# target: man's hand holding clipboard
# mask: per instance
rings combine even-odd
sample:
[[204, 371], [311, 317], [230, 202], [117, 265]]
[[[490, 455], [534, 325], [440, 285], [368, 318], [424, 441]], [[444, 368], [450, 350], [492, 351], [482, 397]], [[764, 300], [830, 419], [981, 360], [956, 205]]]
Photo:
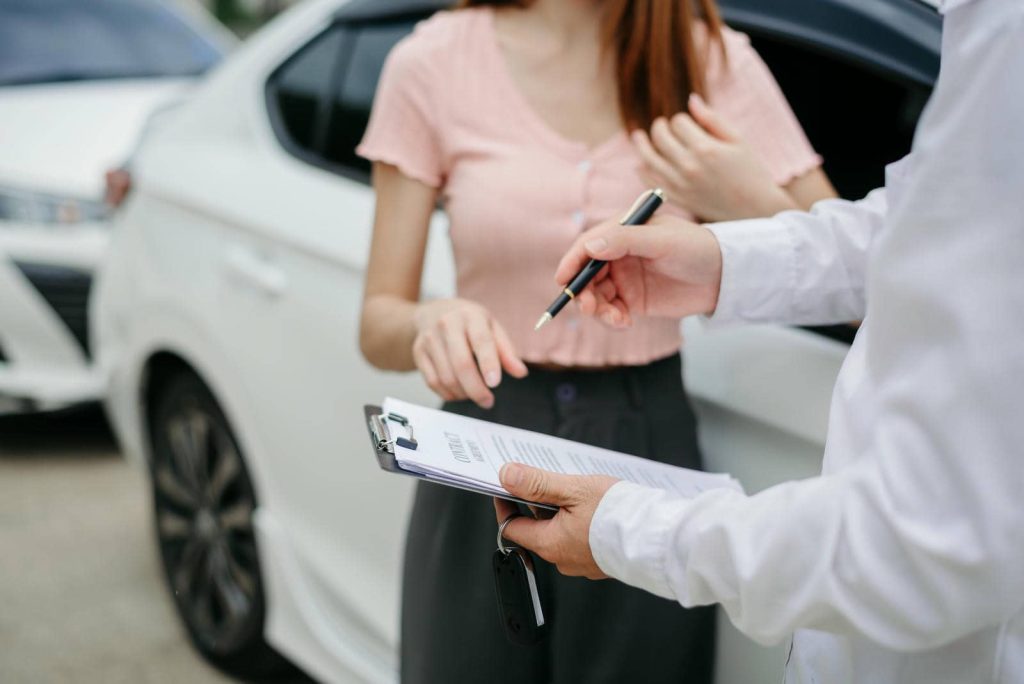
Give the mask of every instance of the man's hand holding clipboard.
[[[558, 512], [549, 519], [533, 519], [518, 515], [504, 526], [503, 537], [509, 541], [537, 553], [543, 559], [556, 565], [562, 575], [581, 576], [594, 580], [607, 578], [594, 559], [588, 544], [578, 543], [588, 538], [591, 521], [600, 501], [608, 490], [620, 480], [606, 475], [589, 475], [583, 476], [563, 475], [514, 463], [504, 466], [500, 472], [501, 483], [510, 494], [521, 499], [546, 502], [559, 506]], [[499, 523], [519, 513], [516, 505], [504, 499], [494, 498], [495, 510]]]

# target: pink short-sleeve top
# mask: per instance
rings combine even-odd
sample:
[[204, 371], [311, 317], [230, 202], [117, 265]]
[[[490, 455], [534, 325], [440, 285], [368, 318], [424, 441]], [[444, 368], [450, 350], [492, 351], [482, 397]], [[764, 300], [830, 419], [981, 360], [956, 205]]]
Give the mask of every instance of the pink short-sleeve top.
[[[578, 366], [640, 365], [677, 352], [682, 342], [679, 320], [640, 318], [628, 330], [613, 330], [594, 320], [580, 317], [571, 305], [538, 333], [532, 326], [559, 290], [553, 279], [555, 266], [579, 233], [606, 219], [620, 216], [646, 188], [638, 173], [642, 161], [624, 130], [594, 148], [567, 138], [549, 127], [523, 96], [507, 68], [498, 40], [490, 7], [441, 12], [421, 24], [393, 49], [384, 66], [368, 128], [357, 152], [365, 158], [394, 165], [405, 175], [439, 189], [448, 218], [457, 276], [457, 296], [483, 304], [508, 333], [521, 357], [528, 362]], [[742, 134], [781, 185], [821, 164], [771, 74], [743, 34], [727, 29], [724, 35], [727, 58], [723, 64], [712, 50], [707, 79], [709, 102]], [[666, 204], [661, 210], [688, 217], [687, 209]]]

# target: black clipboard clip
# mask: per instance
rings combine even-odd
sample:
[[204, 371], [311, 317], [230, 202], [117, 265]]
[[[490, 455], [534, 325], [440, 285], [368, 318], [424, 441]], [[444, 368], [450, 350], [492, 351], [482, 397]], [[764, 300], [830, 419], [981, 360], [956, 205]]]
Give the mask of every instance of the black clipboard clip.
[[[430, 474], [419, 473], [402, 468], [395, 457], [395, 445], [410, 449], [418, 449], [411, 422], [403, 416], [393, 413], [385, 413], [380, 406], [364, 405], [364, 413], [373, 449], [379, 465], [384, 471], [413, 477], [427, 481], [492, 497], [496, 497], [551, 512], [558, 512], [558, 506], [528, 501], [505, 494], [497, 494], [492, 491], [476, 488], [471, 485], [454, 483]], [[397, 434], [396, 426], [405, 434]]]
[[[393, 455], [395, 445], [414, 450], [418, 447], [410, 421], [405, 417], [393, 412], [385, 414], [377, 413], [368, 415], [368, 425], [372, 436], [376, 443], [376, 450], [386, 450]], [[406, 431], [407, 436], [396, 435], [390, 424], [398, 426]]]

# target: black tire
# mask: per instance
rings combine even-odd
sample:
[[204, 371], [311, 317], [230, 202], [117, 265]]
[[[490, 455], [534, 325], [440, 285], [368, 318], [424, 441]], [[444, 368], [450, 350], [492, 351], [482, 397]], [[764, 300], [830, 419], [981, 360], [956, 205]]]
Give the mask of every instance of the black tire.
[[184, 371], [167, 378], [158, 391], [149, 423], [152, 452], [151, 475], [155, 528], [165, 579], [180, 617], [195, 647], [209, 663], [228, 674], [248, 680], [297, 679], [298, 672], [263, 639], [266, 609], [252, 517], [257, 501], [244, 459], [225, 416], [207, 387], [196, 375]]

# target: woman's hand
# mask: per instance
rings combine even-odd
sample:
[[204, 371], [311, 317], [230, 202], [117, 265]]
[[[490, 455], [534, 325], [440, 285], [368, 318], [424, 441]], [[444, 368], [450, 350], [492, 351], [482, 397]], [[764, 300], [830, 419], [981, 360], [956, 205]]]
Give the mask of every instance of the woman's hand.
[[414, 316], [416, 334], [412, 349], [414, 362], [430, 388], [446, 401], [470, 399], [485, 409], [490, 409], [495, 402], [491, 390], [501, 382], [502, 370], [517, 378], [525, 377], [528, 372], [504, 330], [481, 305], [463, 299], [446, 299], [426, 302], [417, 306]]
[[708, 228], [674, 217], [660, 214], [641, 229], [621, 225], [614, 221], [608, 221], [582, 234], [562, 259], [556, 273], [556, 283], [566, 283], [591, 258], [609, 261], [607, 265], [575, 299], [582, 314], [599, 317], [608, 325], [619, 328], [628, 327], [636, 316], [681, 317], [696, 314], [712, 314], [717, 306], [722, 274], [722, 254], [717, 239]]
[[644, 162], [641, 174], [646, 184], [664, 189], [668, 200], [705, 221], [718, 221], [769, 216], [784, 210], [799, 208], [788, 193], [775, 183], [767, 169], [725, 121], [697, 95], [692, 94], [689, 101], [690, 113], [678, 113], [670, 120], [659, 118], [653, 124], [649, 135], [641, 130], [633, 131], [632, 138]]

